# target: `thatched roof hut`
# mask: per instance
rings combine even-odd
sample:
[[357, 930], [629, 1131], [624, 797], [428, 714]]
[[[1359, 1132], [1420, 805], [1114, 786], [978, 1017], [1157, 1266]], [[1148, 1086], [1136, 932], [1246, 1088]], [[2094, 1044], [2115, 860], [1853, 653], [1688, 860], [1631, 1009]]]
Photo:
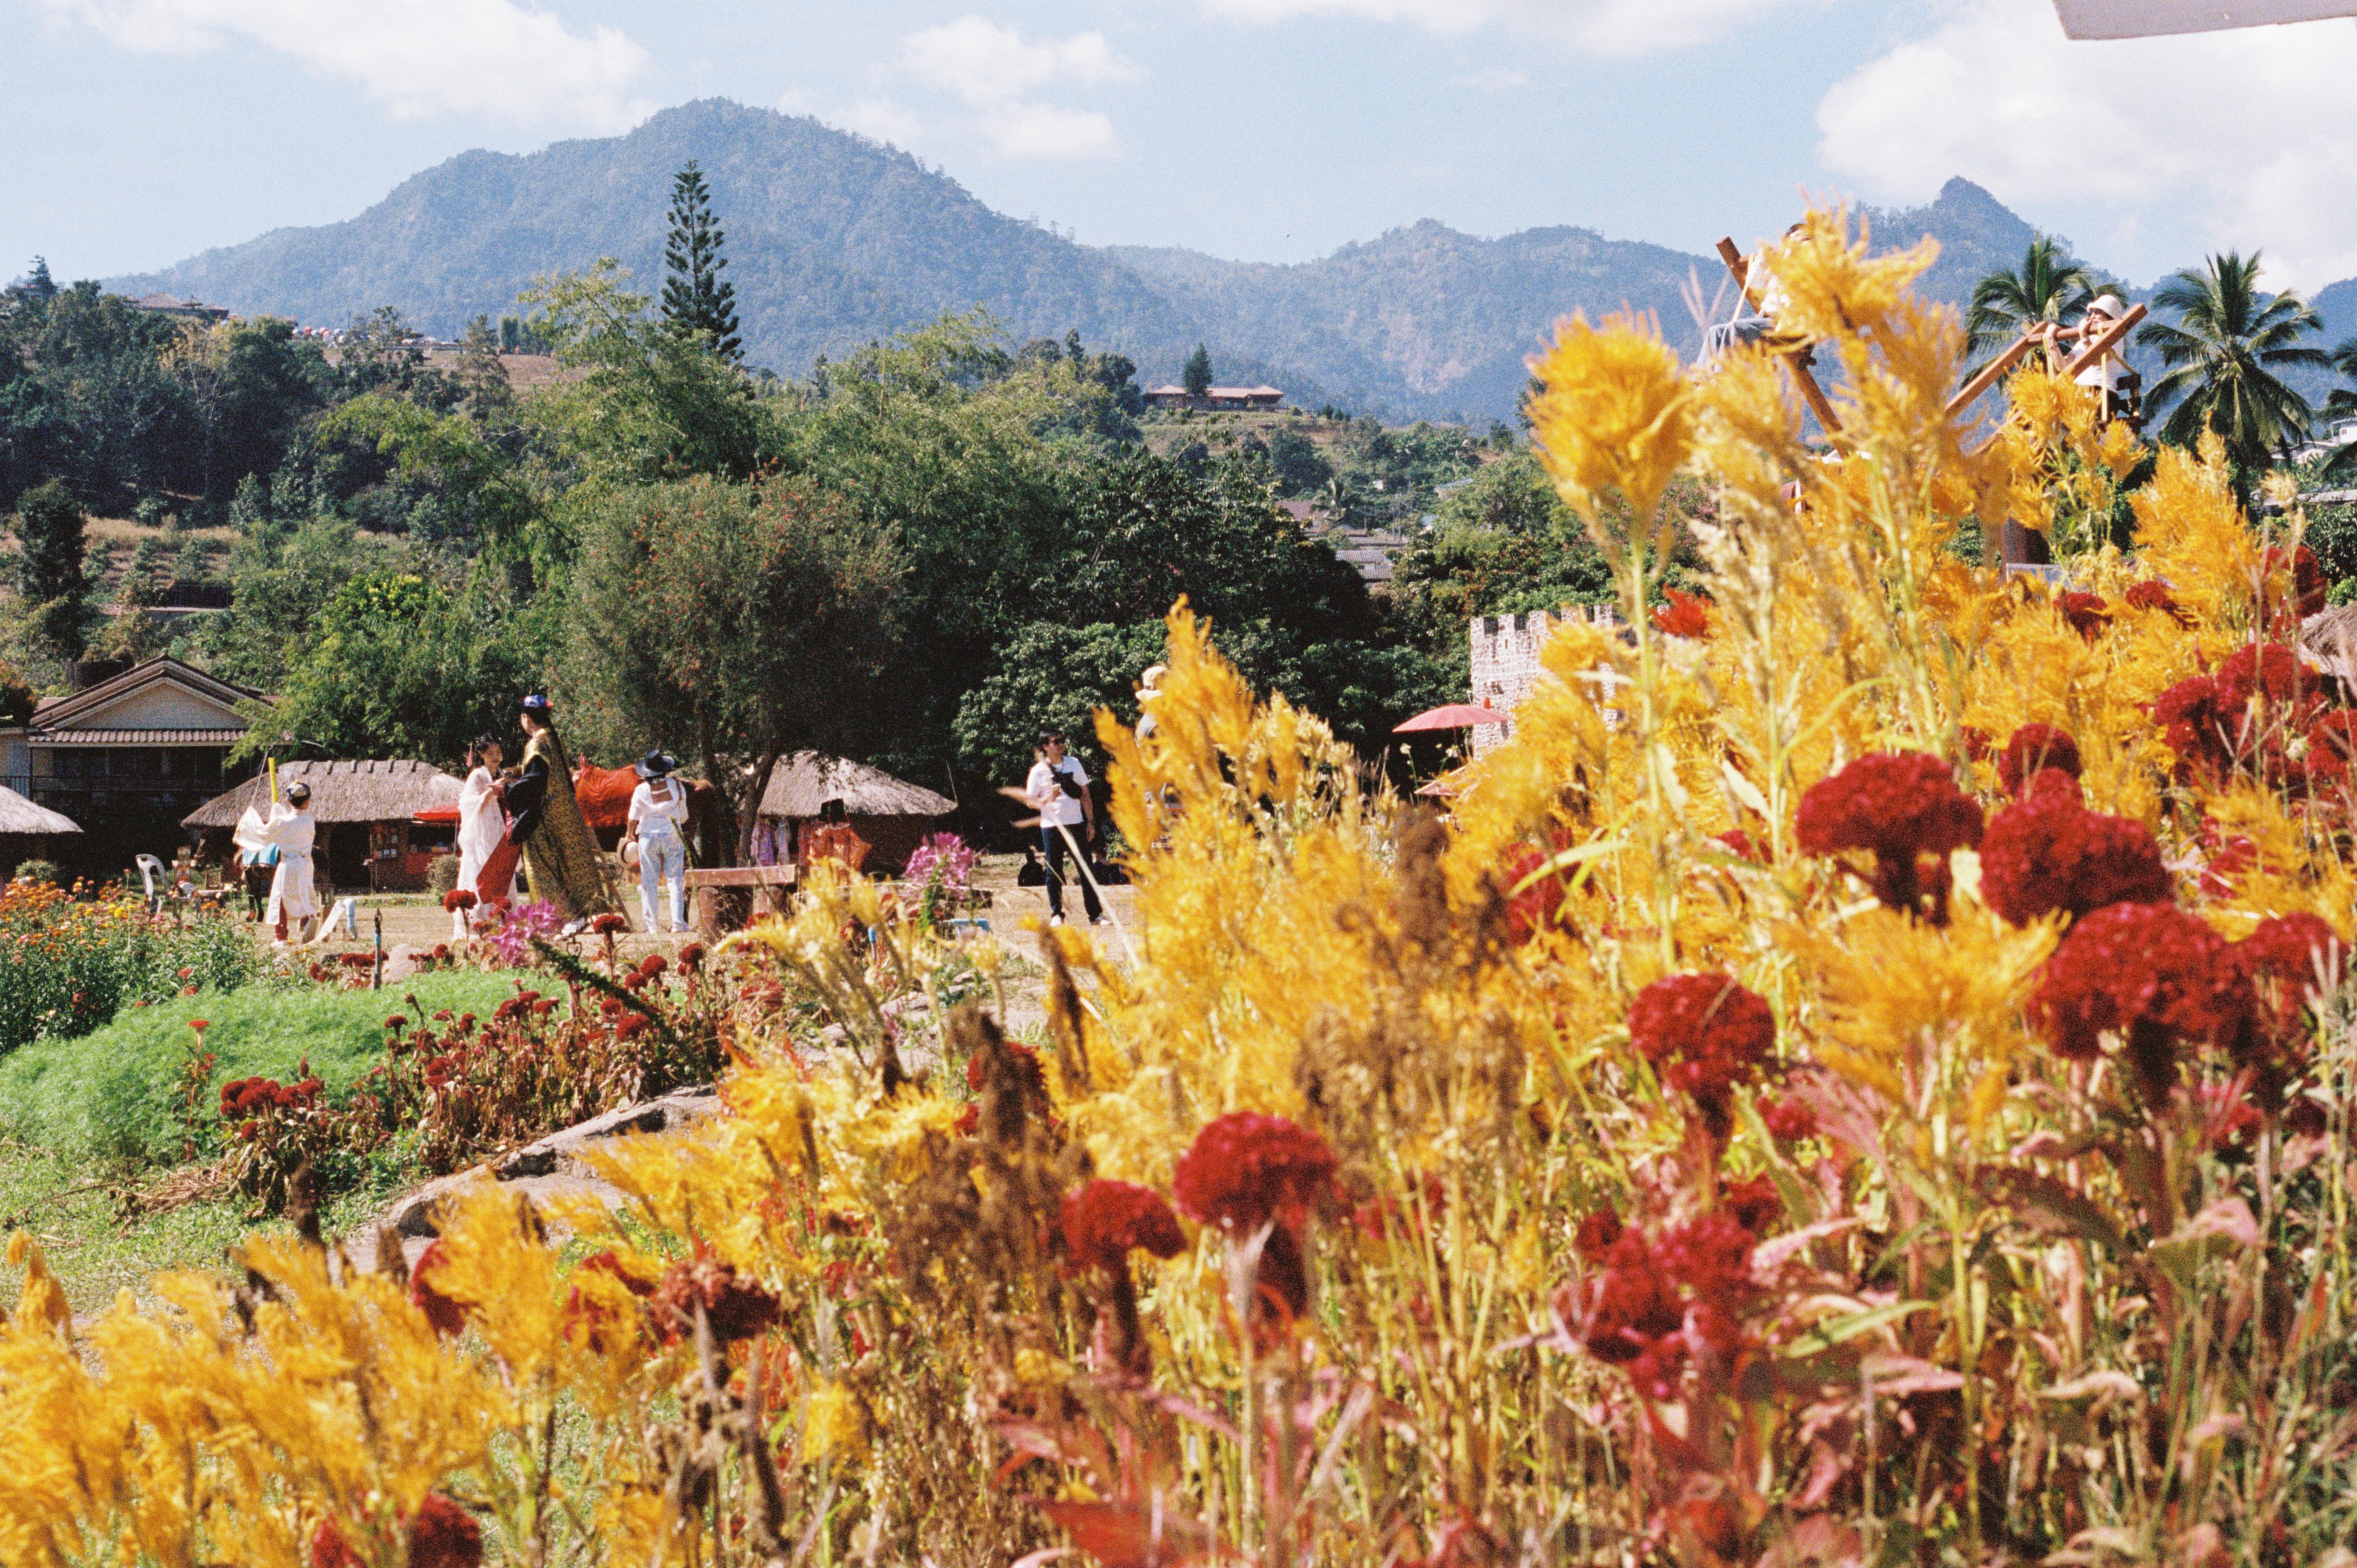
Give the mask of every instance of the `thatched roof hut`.
[[[314, 864], [324, 884], [339, 889], [366, 887], [377, 891], [414, 891], [424, 887], [432, 858], [446, 851], [454, 834], [448, 826], [420, 827], [414, 820], [421, 811], [457, 805], [461, 780], [426, 763], [401, 759], [347, 761], [295, 761], [279, 766], [279, 789], [298, 779], [310, 786], [312, 816], [320, 826]], [[226, 854], [229, 834], [248, 807], [267, 812], [271, 788], [266, 771], [207, 802], [183, 819], [183, 826], [200, 831], [208, 852]]]
[[932, 818], [954, 813], [956, 803], [936, 792], [899, 779], [869, 765], [804, 750], [779, 759], [761, 801], [759, 815], [789, 820], [814, 818], [827, 800], [841, 800], [850, 817], [909, 816]]
[[0, 837], [42, 838], [54, 835], [77, 834], [82, 831], [77, 823], [64, 815], [41, 806], [11, 789], [0, 786]]
[[[277, 770], [280, 788], [298, 779], [310, 786], [312, 815], [321, 825], [411, 821], [421, 810], [457, 804], [461, 780], [425, 762], [396, 759], [349, 761], [296, 761], [282, 764]], [[231, 829], [250, 806], [267, 811], [271, 788], [266, 771], [210, 800], [183, 819], [186, 827]]]
[[899, 779], [869, 765], [804, 750], [779, 759], [758, 810], [765, 827], [778, 832], [783, 841], [773, 853], [780, 859], [792, 858], [792, 840], [802, 824], [817, 818], [824, 802], [840, 800], [853, 830], [872, 846], [866, 869], [898, 872], [929, 832], [957, 810], [955, 802], [939, 793]]
[[5, 787], [0, 787], [0, 882], [8, 878], [18, 865], [29, 860], [54, 858], [59, 848], [55, 841], [66, 835], [80, 835], [83, 830], [70, 818], [42, 806]]

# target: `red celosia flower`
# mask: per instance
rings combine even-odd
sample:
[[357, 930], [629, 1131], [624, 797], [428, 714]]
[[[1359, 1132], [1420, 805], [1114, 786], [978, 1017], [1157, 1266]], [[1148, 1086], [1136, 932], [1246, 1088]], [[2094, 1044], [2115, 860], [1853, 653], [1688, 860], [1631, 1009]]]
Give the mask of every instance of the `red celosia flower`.
[[618, 1020], [614, 1026], [614, 1033], [617, 1039], [626, 1041], [633, 1038], [651, 1026], [651, 1022], [645, 1015], [633, 1013]]
[[1764, 1173], [1742, 1182], [1723, 1181], [1719, 1197], [1721, 1204], [1739, 1226], [1753, 1236], [1761, 1235], [1783, 1213], [1783, 1205], [1771, 1178]]
[[666, 972], [669, 967], [669, 960], [662, 953], [651, 953], [638, 966], [638, 972], [649, 980], [655, 978]]
[[2282, 547], [2270, 547], [2263, 553], [2262, 572], [2268, 576], [2288, 570], [2292, 579], [2292, 610], [2301, 620], [2322, 611], [2328, 605], [2330, 585], [2314, 552], [2304, 543], [2297, 547], [2287, 563]]
[[484, 1555], [479, 1523], [458, 1505], [440, 1493], [429, 1493], [408, 1520], [408, 1568], [479, 1568]]
[[1602, 1250], [1599, 1272], [1589, 1281], [1584, 1312], [1567, 1289], [1557, 1294], [1555, 1308], [1566, 1322], [1577, 1321], [1583, 1345], [1601, 1360], [1622, 1367], [1641, 1393], [1657, 1400], [1674, 1399], [1685, 1358], [1693, 1350], [1705, 1349], [1723, 1358], [1741, 1348], [1744, 1339], [1739, 1315], [1753, 1294], [1749, 1262], [1756, 1237], [1724, 1209], [1667, 1231], [1650, 1246], [1642, 1232], [1626, 1230]]
[[2093, 642], [2109, 625], [2111, 618], [2104, 600], [2097, 595], [2078, 591], [2064, 591], [2057, 602], [2058, 609], [2069, 625], [2087, 641]]
[[1526, 942], [1555, 923], [1564, 898], [1565, 885], [1561, 875], [1551, 871], [1540, 875], [1553, 857], [1527, 844], [1516, 850], [1508, 859], [1501, 885], [1508, 897], [1508, 939], [1518, 945]]
[[1577, 1255], [1592, 1262], [1600, 1262], [1623, 1232], [1623, 1225], [1617, 1212], [1609, 1207], [1595, 1210], [1584, 1217], [1575, 1235], [1574, 1248]]
[[693, 972], [700, 969], [705, 955], [705, 948], [699, 942], [689, 942], [681, 948], [678, 954], [678, 965], [683, 972]]
[[1994, 749], [1994, 740], [1989, 733], [1976, 725], [1967, 724], [1960, 726], [1959, 735], [1968, 758], [1974, 761], [1986, 760]]
[[1762, 865], [1770, 864], [1768, 846], [1743, 829], [1733, 828], [1714, 835], [1714, 841], [1724, 845], [1741, 859]]
[[189, 1020], [188, 1026], [200, 1035], [210, 1026], [209, 1020], [199, 1018]]
[[1654, 628], [1666, 635], [1699, 639], [1708, 636], [1709, 625], [1706, 610], [1711, 602], [1707, 596], [1691, 595], [1674, 587], [1664, 587], [1665, 603], [1652, 609], [1651, 618]]
[[392, 1015], [383, 1019], [383, 1027], [388, 1031], [397, 1035], [406, 1026], [408, 1020], [403, 1015]]
[[2072, 1059], [2090, 1060], [2099, 1053], [2101, 1035], [2108, 1031], [2124, 1035], [2126, 1057], [2148, 1101], [2164, 1101], [2174, 1079], [2176, 1043], [2232, 1043], [2251, 1016], [2251, 986], [2222, 940], [2198, 918], [2170, 906], [2122, 903], [2093, 911], [2080, 919], [2047, 962], [2029, 1010], [2031, 1019], [2059, 1054]]
[[2125, 601], [2135, 608], [2160, 611], [2169, 616], [2184, 628], [2191, 625], [2191, 618], [2181, 609], [2170, 592], [2169, 584], [2159, 579], [2147, 579], [2132, 585], [2125, 593]]
[[1980, 848], [1983, 897], [1991, 908], [2011, 923], [2022, 926], [2051, 911], [2062, 910], [2074, 918], [2115, 903], [2162, 904], [2172, 899], [2172, 884], [2153, 835], [2140, 823], [2088, 811], [2078, 803], [2076, 782], [2054, 768], [2041, 770], [2033, 781], [2031, 798], [1997, 812], [1989, 823]]
[[2072, 737], [2060, 728], [2040, 723], [2029, 723], [2016, 729], [1997, 760], [1998, 777], [2007, 793], [2018, 797], [2026, 779], [2043, 769], [2057, 769], [2077, 779], [2083, 772], [2082, 757]]
[[356, 951], [339, 955], [339, 961], [349, 968], [359, 969], [371, 967], [375, 961], [374, 954], [370, 951]]
[[446, 911], [455, 913], [473, 908], [479, 902], [478, 896], [472, 891], [462, 888], [455, 888], [444, 897], [443, 907]]
[[1628, 1016], [1633, 1047], [1652, 1064], [1664, 1085], [1691, 1095], [1714, 1135], [1724, 1137], [1731, 1126], [1730, 1090], [1738, 1084], [1753, 1081], [1774, 1047], [1775, 1020], [1768, 1003], [1722, 972], [1670, 976], [1646, 986], [1631, 1002]]
[[1338, 1163], [1322, 1138], [1284, 1117], [1240, 1111], [1219, 1117], [1202, 1128], [1175, 1170], [1172, 1191], [1180, 1211], [1200, 1222], [1247, 1232], [1277, 1219], [1287, 1228], [1299, 1224], [1308, 1208], [1326, 1194]]
[[2351, 949], [2327, 923], [2313, 913], [2300, 912], [2263, 920], [2248, 936], [2233, 947], [2233, 959], [2253, 985], [2263, 1016], [2277, 1044], [2287, 1044], [2297, 1036], [2300, 1017], [2319, 983], [2329, 990], [2347, 970]]
[[1168, 1203], [1151, 1188], [1119, 1181], [1096, 1178], [1065, 1196], [1060, 1210], [1067, 1251], [1074, 1268], [1123, 1269], [1128, 1251], [1139, 1247], [1160, 1258], [1172, 1258], [1185, 1248], [1184, 1236]]
[[1796, 1142], [1813, 1135], [1818, 1129], [1813, 1111], [1807, 1104], [1792, 1096], [1786, 1096], [1761, 1105], [1762, 1120], [1772, 1136], [1784, 1142]]
[[2308, 751], [2305, 765], [2311, 778], [2338, 782], [2357, 770], [2357, 710], [2342, 709], [2323, 714], [2309, 728], [2307, 735]]
[[346, 1542], [333, 1518], [322, 1518], [313, 1533], [309, 1548], [309, 1568], [366, 1568], [364, 1562]]
[[[1835, 774], [1812, 786], [1803, 798], [1795, 822], [1801, 849], [1814, 855], [1861, 850], [1876, 854], [1875, 891], [1887, 907], [1928, 915], [1935, 923], [1944, 924], [1948, 881], [1946, 857], [1953, 850], [1977, 845], [1984, 827], [1980, 808], [1958, 789], [1948, 763], [1924, 753], [1877, 753], [1857, 758]], [[1937, 864], [1927, 879], [1918, 867], [1922, 855], [1937, 856]]]
[[2216, 678], [2227, 700], [2237, 709], [2257, 695], [2277, 703], [2294, 703], [2313, 695], [2318, 680], [2299, 660], [2294, 650], [2281, 642], [2268, 641], [2241, 645], [2221, 664]]
[[436, 1335], [454, 1337], [463, 1330], [468, 1308], [437, 1291], [429, 1278], [444, 1260], [443, 1242], [437, 1238], [420, 1256], [411, 1273], [409, 1294], [411, 1302], [424, 1313]]
[[589, 924], [590, 930], [600, 936], [608, 936], [627, 929], [627, 922], [623, 916], [613, 913], [603, 913], [593, 918]]
[[649, 1304], [655, 1322], [667, 1339], [691, 1337], [694, 1331], [696, 1307], [701, 1306], [715, 1340], [724, 1342], [757, 1337], [775, 1323], [780, 1308], [780, 1298], [755, 1282], [740, 1277], [731, 1264], [703, 1253], [673, 1263], [653, 1291]]

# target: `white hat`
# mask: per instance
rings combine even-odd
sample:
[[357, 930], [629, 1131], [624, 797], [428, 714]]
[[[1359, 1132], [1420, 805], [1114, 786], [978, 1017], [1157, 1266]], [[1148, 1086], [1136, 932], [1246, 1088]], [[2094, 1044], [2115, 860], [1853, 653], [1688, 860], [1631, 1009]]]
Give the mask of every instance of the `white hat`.
[[2114, 294], [2106, 293], [2096, 297], [2088, 307], [2090, 314], [2103, 314], [2115, 318], [2125, 314], [2125, 306], [2119, 297]]

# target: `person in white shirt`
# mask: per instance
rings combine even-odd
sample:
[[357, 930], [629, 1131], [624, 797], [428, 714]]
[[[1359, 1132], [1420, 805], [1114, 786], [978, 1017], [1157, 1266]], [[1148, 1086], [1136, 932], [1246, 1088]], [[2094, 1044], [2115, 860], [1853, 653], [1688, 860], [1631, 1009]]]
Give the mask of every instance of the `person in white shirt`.
[[[2103, 400], [2103, 416], [2107, 420], [2123, 416], [2126, 411], [2128, 393], [2141, 383], [2115, 349], [2107, 351], [2093, 363], [2081, 370], [2075, 377], [2076, 383], [2097, 390]], [[2093, 345], [2126, 313], [2119, 296], [2106, 293], [2091, 303], [2080, 325], [2080, 351]]]
[[[469, 747], [468, 768], [459, 791], [457, 844], [459, 865], [456, 887], [477, 894], [480, 902], [513, 897], [511, 873], [506, 886], [486, 893], [478, 886], [488, 863], [499, 850], [508, 831], [500, 773], [504, 749], [496, 738], [485, 734]], [[468, 910], [454, 911], [453, 940], [463, 940], [468, 933]]]
[[635, 767], [641, 780], [632, 794], [628, 810], [627, 837], [637, 843], [644, 929], [651, 933], [665, 929], [658, 920], [658, 887], [667, 888], [668, 929], [675, 934], [686, 930], [683, 915], [685, 845], [683, 830], [689, 813], [688, 790], [670, 777], [677, 763], [669, 755], [658, 750], [649, 752]]
[[274, 946], [286, 947], [291, 937], [296, 946], [308, 945], [320, 910], [316, 896], [312, 861], [317, 825], [309, 808], [310, 789], [298, 779], [286, 784], [284, 801], [275, 803], [262, 822], [263, 842], [274, 845], [279, 852], [264, 919], [274, 929]]
[[1091, 924], [1102, 924], [1105, 917], [1095, 887], [1086, 872], [1085, 856], [1094, 824], [1093, 802], [1088, 789], [1089, 779], [1080, 762], [1066, 756], [1063, 735], [1051, 728], [1040, 731], [1036, 743], [1035, 762], [1027, 779], [1025, 798], [1039, 811], [1051, 926], [1063, 923], [1062, 886], [1066, 859], [1078, 854], [1084, 907]]

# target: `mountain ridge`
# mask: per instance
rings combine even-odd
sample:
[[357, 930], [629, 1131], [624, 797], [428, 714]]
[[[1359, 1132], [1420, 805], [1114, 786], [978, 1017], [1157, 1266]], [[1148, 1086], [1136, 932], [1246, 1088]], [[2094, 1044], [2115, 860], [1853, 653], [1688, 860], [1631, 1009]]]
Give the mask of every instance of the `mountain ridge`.
[[[671, 176], [691, 156], [704, 168], [724, 229], [748, 360], [785, 374], [948, 312], [987, 306], [1017, 338], [1080, 333], [1090, 347], [1128, 352], [1148, 381], [1171, 379], [1196, 341], [1209, 343], [1222, 380], [1269, 380], [1303, 405], [1329, 402], [1397, 415], [1508, 418], [1527, 379], [1523, 362], [1555, 320], [1581, 308], [1594, 316], [1626, 306], [1654, 312], [1670, 341], [1691, 353], [1701, 337], [1689, 293], [1730, 310], [1718, 260], [1565, 223], [1482, 238], [1425, 218], [1299, 263], [1228, 261], [1179, 246], [1084, 245], [991, 209], [953, 179], [901, 150], [803, 118], [710, 98], [662, 111], [619, 137], [571, 139], [521, 156], [470, 150], [412, 176], [363, 212], [335, 224], [284, 228], [147, 273], [108, 280], [111, 286], [192, 295], [242, 311], [336, 325], [387, 303], [435, 335], [453, 336], [472, 315], [508, 313], [533, 277], [615, 255], [646, 293], [658, 286]], [[1943, 252], [1923, 280], [1926, 294], [1961, 306], [1986, 271], [2016, 263], [2034, 231], [1986, 189], [1956, 177], [1922, 208], [1861, 210], [1881, 248], [1938, 237]], [[2357, 329], [2357, 279], [2327, 292]]]

